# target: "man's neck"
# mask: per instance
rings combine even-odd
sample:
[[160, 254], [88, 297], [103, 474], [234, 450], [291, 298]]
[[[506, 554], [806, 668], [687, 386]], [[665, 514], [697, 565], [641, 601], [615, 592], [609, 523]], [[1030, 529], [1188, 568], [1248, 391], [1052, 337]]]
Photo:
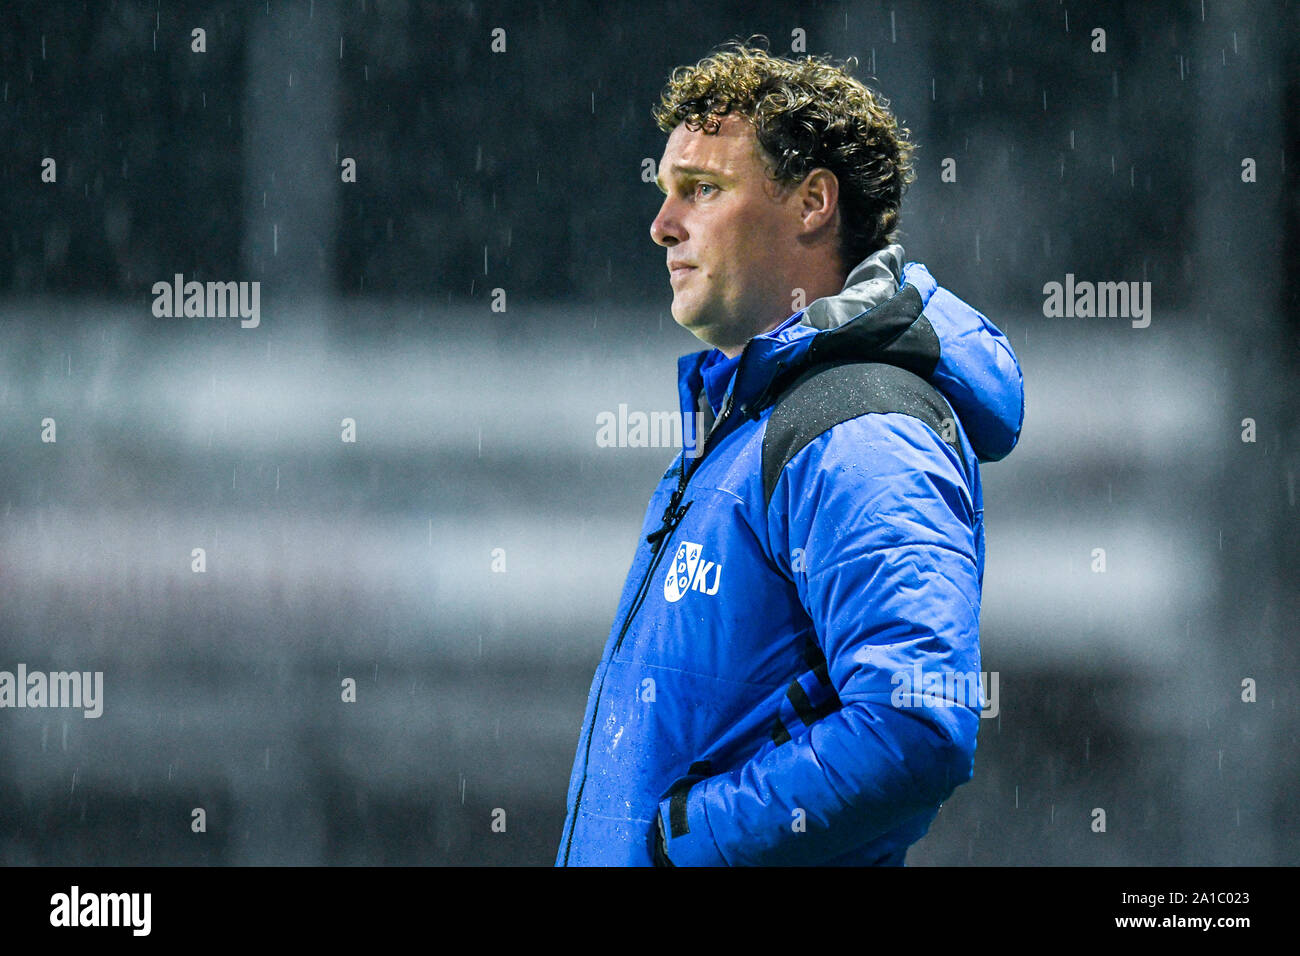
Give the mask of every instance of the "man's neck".
[[[842, 291], [848, 276], [848, 272], [831, 271], [806, 287], [807, 296], [806, 301], [811, 302], [817, 299], [835, 295]], [[733, 358], [741, 354], [748, 343], [748, 341], [739, 344], [717, 347], [728, 358]], [[796, 310], [792, 310], [783, 317], [773, 321], [764, 328], [754, 333], [752, 337], [768, 333], [782, 325]]]
[[[734, 358], [742, 353], [748, 343], [748, 339], [746, 342], [733, 345], [720, 346], [716, 347], [729, 359]], [[751, 338], [768, 333], [782, 325], [789, 318], [789, 314], [785, 318], [779, 319], [772, 322], [762, 329], [754, 333]]]

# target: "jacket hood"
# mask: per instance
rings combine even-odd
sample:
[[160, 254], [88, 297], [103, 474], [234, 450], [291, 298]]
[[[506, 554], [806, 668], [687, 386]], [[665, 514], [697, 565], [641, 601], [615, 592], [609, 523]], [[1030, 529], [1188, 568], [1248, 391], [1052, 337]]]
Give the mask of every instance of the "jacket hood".
[[[1003, 459], [1018, 442], [1024, 415], [1023, 375], [1006, 336], [982, 314], [938, 284], [923, 264], [903, 261], [903, 247], [894, 243], [868, 256], [851, 271], [840, 293], [815, 300], [772, 332], [754, 337], [746, 346], [731, 384], [732, 400], [741, 414], [755, 417], [796, 378], [815, 364], [846, 361], [882, 362], [904, 368], [924, 378], [944, 395], [959, 419], [977, 459], [987, 462]], [[684, 416], [695, 408], [700, 385], [700, 368], [710, 349], [679, 358], [679, 392]]]

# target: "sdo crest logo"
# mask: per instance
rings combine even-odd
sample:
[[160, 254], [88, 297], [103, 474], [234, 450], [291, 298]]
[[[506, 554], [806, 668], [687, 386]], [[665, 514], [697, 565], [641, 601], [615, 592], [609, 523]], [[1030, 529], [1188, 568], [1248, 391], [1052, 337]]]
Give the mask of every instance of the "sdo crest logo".
[[[720, 584], [721, 565], [717, 563], [701, 560], [702, 545], [691, 542], [681, 542], [664, 581], [664, 592], [667, 602], [675, 602], [681, 599], [687, 591], [696, 590], [708, 595], [716, 594]], [[708, 583], [709, 574], [712, 574], [712, 584]]]

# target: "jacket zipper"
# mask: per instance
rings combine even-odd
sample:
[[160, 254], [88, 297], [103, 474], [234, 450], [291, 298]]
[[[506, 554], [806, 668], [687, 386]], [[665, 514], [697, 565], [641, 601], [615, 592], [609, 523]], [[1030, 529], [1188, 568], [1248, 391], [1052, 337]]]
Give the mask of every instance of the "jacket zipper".
[[651, 562], [643, 577], [610, 656], [617, 653], [634, 617], [638, 611], [649, 590], [649, 586], [659, 565], [665, 550], [663, 546], [672, 535], [693, 502], [687, 502], [673, 512], [671, 524], [660, 528], [654, 533], [661, 536], [653, 548]]
[[610, 666], [621, 645], [633, 619], [643, 602], [655, 573], [666, 550], [662, 545], [670, 537], [693, 502], [688, 502], [673, 512], [674, 518], [666, 536], [661, 536], [634, 598], [609, 657], [604, 663], [596, 693], [596, 703], [592, 713], [592, 724], [586, 728], [583, 759], [584, 767], [583, 776], [571, 813], [572, 818], [566, 839], [565, 862], [567, 866], [573, 834], [577, 820], [577, 810], [580, 805], [585, 785], [594, 725], [599, 709], [605, 680]]
[[721, 426], [728, 418], [731, 408], [734, 391], [733, 387], [705, 441], [699, 457], [688, 473], [684, 453], [677, 486], [672, 495], [663, 514], [660, 527], [646, 536], [646, 541], [653, 546], [653, 559], [642, 580], [636, 596], [622, 627], [613, 652], [618, 650], [633, 618], [639, 609], [648, 588], [648, 584], [659, 564], [666, 542], [670, 539], [684, 517], [692, 502], [681, 503], [690, 479], [697, 470], [712, 446], [712, 439], [721, 432]]
[[[684, 452], [677, 485], [661, 518], [661, 527], [647, 536], [646, 540], [653, 545], [657, 552], [664, 538], [672, 534], [685, 512], [685, 508], [680, 504], [690, 478], [695, 473], [712, 446], [712, 439], [720, 433], [723, 423], [728, 419], [733, 401], [735, 389], [734, 384], [727, 396], [719, 415], [709, 432], [699, 457], [688, 473]], [[736, 373], [739, 382], [739, 366]]]
[[570, 813], [571, 821], [566, 839], [564, 863], [567, 865], [582, 795], [585, 785], [594, 723], [598, 714], [604, 682], [608, 669], [644, 599], [649, 584], [665, 550], [664, 546], [673, 534], [692, 503], [680, 504], [690, 479], [696, 472], [713, 445], [713, 439], [721, 433], [723, 423], [728, 419], [733, 402], [735, 387], [740, 382], [740, 371], [745, 359], [743, 355], [736, 372], [736, 378], [717, 419], [713, 423], [699, 456], [688, 472], [684, 451], [677, 485], [663, 514], [661, 526], [645, 538], [653, 547], [653, 557], [640, 583], [637, 594], [620, 630], [618, 637], [602, 672], [596, 693], [596, 702], [592, 712], [592, 724], [586, 728], [586, 744], [583, 757], [584, 766], [583, 778]]

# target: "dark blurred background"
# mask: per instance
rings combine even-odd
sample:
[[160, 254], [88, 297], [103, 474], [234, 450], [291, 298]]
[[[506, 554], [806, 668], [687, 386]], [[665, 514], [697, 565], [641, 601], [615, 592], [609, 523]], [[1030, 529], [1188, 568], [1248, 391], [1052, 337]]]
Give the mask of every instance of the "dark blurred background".
[[[730, 39], [765, 34], [774, 52], [857, 57], [856, 75], [883, 93], [921, 146], [902, 218], [905, 251], [1007, 333], [1026, 373], [1027, 413], [1021, 444], [1006, 461], [984, 466], [988, 549], [982, 633], [983, 669], [999, 672], [999, 717], [982, 721], [974, 780], [953, 794], [909, 864], [1295, 864], [1299, 859], [1297, 491], [1300, 210], [1300, 16], [1294, 3], [873, 2], [696, 4], [331, 2], [8, 2], [0, 17], [0, 593], [0, 669], [103, 671], [105, 713], [0, 709], [0, 864], [551, 864], [584, 704], [650, 492], [674, 450], [599, 447], [600, 412], [676, 409], [674, 356], [703, 346], [673, 323], [663, 253], [648, 236], [661, 196], [641, 175], [666, 141], [649, 116], [668, 73]], [[242, 329], [238, 318], [155, 318], [152, 285], [180, 273], [186, 281], [260, 281], [260, 326]], [[1152, 322], [1043, 316], [1043, 285], [1077, 279], [1151, 282]], [[191, 832], [193, 808], [207, 811], [207, 832]]]

